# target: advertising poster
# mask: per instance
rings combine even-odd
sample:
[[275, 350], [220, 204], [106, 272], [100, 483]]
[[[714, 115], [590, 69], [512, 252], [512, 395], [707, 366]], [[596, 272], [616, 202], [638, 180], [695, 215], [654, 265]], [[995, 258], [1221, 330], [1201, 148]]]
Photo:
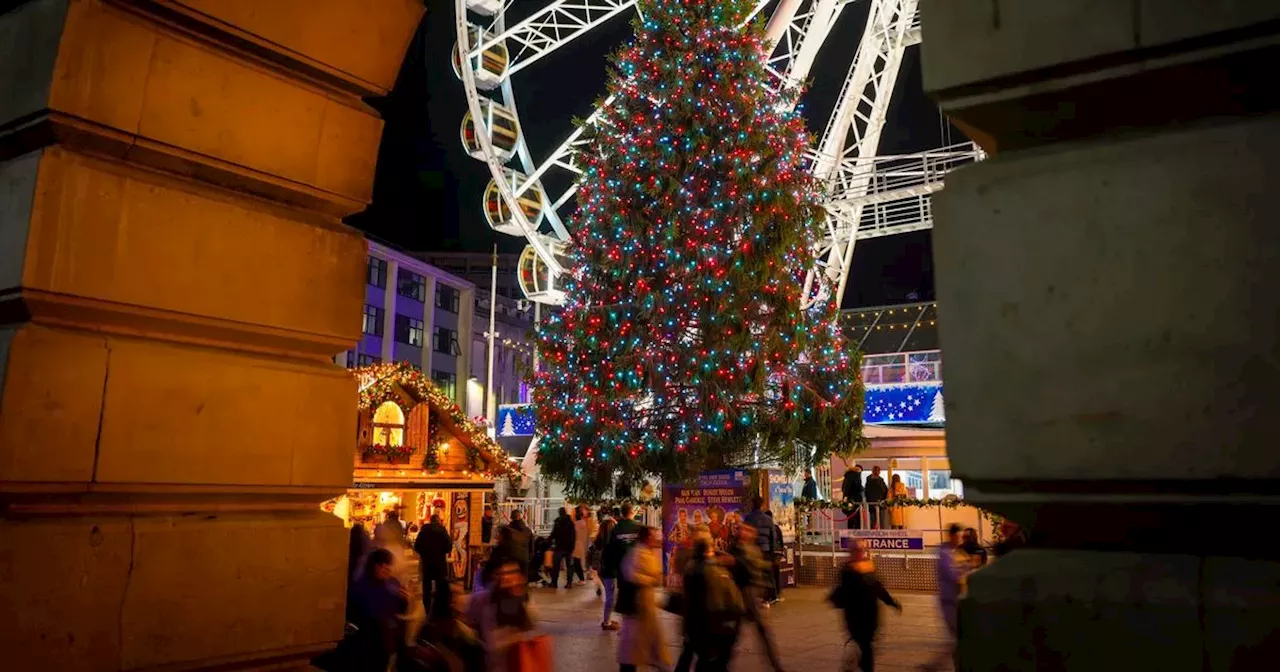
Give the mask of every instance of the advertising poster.
[[453, 543], [453, 548], [449, 556], [452, 578], [463, 580], [465, 584], [469, 567], [468, 556], [468, 548], [470, 509], [469, 493], [463, 492], [454, 492], [452, 498], [452, 515], [447, 518]]
[[688, 550], [692, 542], [692, 531], [701, 525], [708, 525], [716, 550], [727, 550], [741, 523], [748, 478], [745, 470], [727, 470], [702, 473], [695, 485], [664, 485], [662, 501], [663, 563], [667, 588], [680, 588], [681, 574], [674, 559], [681, 548]]
[[768, 500], [775, 524], [781, 529], [784, 547], [780, 563], [780, 579], [784, 587], [796, 586], [794, 569], [796, 533], [795, 524], [794, 485], [781, 470], [769, 469], [768, 474]]

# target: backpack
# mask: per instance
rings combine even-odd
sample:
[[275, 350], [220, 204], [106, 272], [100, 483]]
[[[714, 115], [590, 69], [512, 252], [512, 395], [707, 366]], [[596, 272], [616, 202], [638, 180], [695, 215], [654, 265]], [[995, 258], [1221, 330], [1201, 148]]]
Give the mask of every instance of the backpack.
[[739, 621], [746, 612], [744, 598], [727, 570], [715, 565], [707, 565], [704, 570], [707, 584], [706, 605], [707, 613], [712, 621], [723, 623]]

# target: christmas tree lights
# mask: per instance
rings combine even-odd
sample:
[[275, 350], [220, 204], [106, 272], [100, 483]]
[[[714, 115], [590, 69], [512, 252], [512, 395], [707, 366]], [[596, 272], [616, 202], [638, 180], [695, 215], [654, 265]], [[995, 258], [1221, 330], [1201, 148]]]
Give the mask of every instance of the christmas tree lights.
[[761, 26], [741, 27], [755, 5], [745, 0], [642, 0], [634, 40], [613, 56], [609, 89], [615, 100], [588, 132], [575, 228], [580, 233], [568, 250], [571, 270], [565, 282], [566, 304], [541, 327], [538, 343], [542, 360], [533, 401], [538, 411], [539, 461], [544, 473], [566, 481], [571, 496], [594, 497], [610, 488], [615, 474], [632, 483], [654, 474], [669, 482], [681, 481], [704, 469], [775, 461], [791, 466], [835, 452], [848, 454], [861, 446], [861, 391], [856, 354], [842, 347], [832, 302], [801, 310], [805, 271], [814, 266], [813, 242], [822, 234], [818, 186], [804, 166], [809, 139], [802, 119], [788, 106], [765, 68]]

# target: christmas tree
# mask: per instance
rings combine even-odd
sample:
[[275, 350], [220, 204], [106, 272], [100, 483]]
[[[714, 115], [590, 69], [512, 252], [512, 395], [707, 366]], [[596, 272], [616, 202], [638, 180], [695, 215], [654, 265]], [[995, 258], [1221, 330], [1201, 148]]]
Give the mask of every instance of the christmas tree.
[[945, 411], [943, 394], [940, 388], [934, 396], [928, 421], [931, 422], [945, 422]]
[[614, 100], [588, 132], [575, 230], [579, 232], [570, 247], [566, 304], [543, 325], [538, 338], [542, 364], [535, 393], [542, 472], [565, 482], [572, 496], [592, 496], [607, 491], [615, 476], [631, 484], [655, 474], [667, 482], [680, 482], [705, 469], [775, 462], [788, 466], [823, 460], [831, 452], [848, 453], [861, 446], [862, 391], [855, 352], [842, 346], [831, 301], [802, 311], [801, 293], [821, 224], [818, 188], [803, 162], [809, 135], [765, 68], [762, 26], [744, 24], [756, 2], [744, 0], [641, 0], [635, 39], [613, 56], [609, 88]]
[[507, 412], [501, 431], [501, 436], [515, 436], [515, 430], [513, 420], [514, 412]]

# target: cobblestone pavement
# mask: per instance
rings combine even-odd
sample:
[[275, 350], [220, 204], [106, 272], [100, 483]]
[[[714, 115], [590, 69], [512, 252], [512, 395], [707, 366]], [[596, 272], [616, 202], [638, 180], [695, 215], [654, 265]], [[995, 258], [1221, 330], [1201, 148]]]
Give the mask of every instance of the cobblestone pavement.
[[[534, 589], [533, 599], [543, 626], [555, 639], [555, 665], [557, 672], [610, 672], [617, 670], [616, 653], [617, 634], [602, 632], [599, 626], [602, 603], [589, 585], [566, 590]], [[784, 601], [769, 611], [784, 668], [789, 672], [839, 672], [845, 637], [838, 613], [824, 602], [826, 591], [818, 588], [799, 588], [786, 591]], [[936, 599], [932, 594], [895, 593], [905, 607], [902, 616], [887, 608], [883, 611], [881, 632], [877, 644], [876, 672], [901, 672], [916, 670], [945, 653], [947, 645], [944, 626], [936, 612]], [[731, 670], [735, 672], [771, 672], [755, 630], [747, 629], [739, 640]], [[674, 664], [679, 655], [678, 618], [663, 613]]]

